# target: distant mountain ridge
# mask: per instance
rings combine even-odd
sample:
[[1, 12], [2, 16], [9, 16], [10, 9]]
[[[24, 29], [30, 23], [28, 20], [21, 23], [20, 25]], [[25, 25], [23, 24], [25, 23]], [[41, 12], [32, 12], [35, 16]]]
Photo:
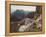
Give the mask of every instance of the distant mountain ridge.
[[15, 18], [18, 20], [20, 20], [24, 18], [29, 16], [33, 17], [35, 12], [26, 11], [22, 10], [17, 10], [12, 13], [11, 14], [11, 19], [14, 20], [15, 20]]

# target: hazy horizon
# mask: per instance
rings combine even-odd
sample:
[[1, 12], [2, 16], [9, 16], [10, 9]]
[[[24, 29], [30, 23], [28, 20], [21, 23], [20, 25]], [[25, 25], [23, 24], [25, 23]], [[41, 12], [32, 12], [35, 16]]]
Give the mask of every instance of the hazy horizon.
[[36, 9], [36, 6], [20, 6], [16, 5], [18, 6], [14, 5], [11, 5], [11, 13], [17, 10], [21, 10], [28, 11], [34, 11], [35, 13]]

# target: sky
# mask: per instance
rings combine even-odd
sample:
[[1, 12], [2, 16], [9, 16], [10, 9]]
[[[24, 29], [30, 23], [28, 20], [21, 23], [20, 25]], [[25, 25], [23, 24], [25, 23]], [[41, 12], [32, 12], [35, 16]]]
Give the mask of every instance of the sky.
[[15, 5], [11, 5], [11, 13], [17, 10], [17, 9], [27, 11], [36, 11], [36, 6], [23, 6]]

